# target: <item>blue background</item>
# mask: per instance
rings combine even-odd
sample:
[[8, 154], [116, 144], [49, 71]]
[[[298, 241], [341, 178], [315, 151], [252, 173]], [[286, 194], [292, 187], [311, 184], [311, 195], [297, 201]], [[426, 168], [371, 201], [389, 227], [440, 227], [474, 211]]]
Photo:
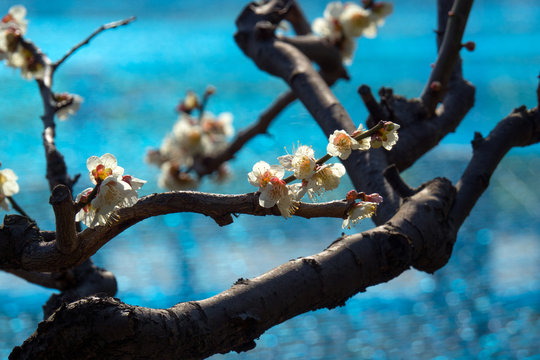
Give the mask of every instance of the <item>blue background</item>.
[[[257, 342], [256, 350], [243, 354], [216, 355], [214, 359], [229, 358], [266, 359], [370, 359], [540, 358], [540, 239], [538, 179], [540, 175], [539, 145], [511, 151], [494, 174], [491, 184], [463, 226], [450, 263], [433, 276], [411, 270], [387, 284], [375, 286], [349, 300], [345, 307], [308, 313], [268, 330]], [[237, 129], [247, 126], [287, 87], [282, 81], [259, 71], [233, 42], [234, 20], [246, 2], [207, 0], [195, 2], [177, 1], [21, 1], [28, 9], [29, 28], [27, 35], [54, 61], [103, 23], [137, 15], [135, 23], [100, 35], [61, 66], [55, 78], [54, 90], [80, 94], [85, 100], [77, 116], [57, 125], [57, 145], [65, 156], [71, 174], [82, 173], [76, 191], [90, 186], [85, 165], [87, 157], [112, 152], [129, 174], [148, 180], [141, 194], [163, 191], [157, 187], [158, 169], [144, 163], [145, 149], [158, 146], [177, 118], [173, 108], [188, 88], [201, 93], [208, 83], [218, 87], [207, 109], [213, 112], [232, 111]], [[254, 277], [292, 258], [320, 252], [342, 232], [340, 219], [315, 220], [239, 217], [234, 224], [221, 229], [206, 217], [190, 214], [175, 214], [146, 220], [115, 238], [94, 257], [95, 262], [113, 272], [119, 281], [118, 297], [127, 303], [152, 307], [169, 307], [180, 301], [203, 299], [229, 288], [238, 277]], [[477, 87], [476, 104], [454, 134], [447, 136], [439, 147], [430, 152], [403, 175], [412, 187], [440, 175], [457, 182], [471, 155], [470, 142], [476, 130], [485, 135], [517, 105], [536, 106], [537, 75], [540, 69], [540, 3], [536, 1], [480, 1], [474, 3], [464, 40], [476, 41], [475, 52], [463, 52], [465, 77]], [[357, 123], [363, 123], [367, 114], [355, 90], [365, 82], [375, 91], [382, 86], [392, 86], [395, 92], [412, 98], [420, 94], [436, 56], [434, 36], [436, 1], [395, 1], [395, 10], [374, 40], [361, 39], [351, 68], [351, 82], [339, 82], [333, 89]], [[41, 142], [41, 103], [35, 82], [23, 80], [15, 70], [0, 66], [0, 162], [18, 174], [21, 191], [15, 198], [43, 229], [54, 229]], [[234, 194], [254, 191], [245, 178], [255, 161], [273, 162], [296, 142], [313, 145], [318, 155], [324, 154], [326, 139], [304, 108], [296, 103], [273, 121], [268, 135], [255, 138], [230, 164], [232, 176], [224, 185], [205, 180], [199, 190]], [[12, 347], [21, 343], [37, 328], [42, 306], [52, 292], [4, 273], [0, 275], [0, 357], [7, 357]], [[322, 15], [326, 2], [312, 1], [300, 3], [310, 20]], [[342, 198], [352, 185], [347, 180], [326, 199]], [[5, 13], [13, 3], [0, 0], [0, 12]], [[373, 225], [368, 221], [352, 231], [367, 229]]]

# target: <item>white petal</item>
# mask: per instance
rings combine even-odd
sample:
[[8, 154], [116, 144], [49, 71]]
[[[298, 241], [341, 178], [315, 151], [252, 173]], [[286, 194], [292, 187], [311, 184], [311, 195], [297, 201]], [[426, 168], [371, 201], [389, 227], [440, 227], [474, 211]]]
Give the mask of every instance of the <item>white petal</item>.
[[111, 153], [107, 153], [100, 157], [101, 163], [106, 167], [104, 168], [109, 168], [113, 170], [117, 167], [117, 160], [114, 155], [110, 154]]

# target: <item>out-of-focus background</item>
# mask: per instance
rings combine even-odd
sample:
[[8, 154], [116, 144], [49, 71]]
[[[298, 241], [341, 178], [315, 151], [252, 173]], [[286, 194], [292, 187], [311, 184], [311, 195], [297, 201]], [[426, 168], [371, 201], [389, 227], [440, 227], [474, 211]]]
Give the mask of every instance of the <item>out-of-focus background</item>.
[[[245, 354], [215, 355], [215, 359], [229, 358], [262, 359], [441, 359], [492, 358], [540, 359], [540, 193], [537, 187], [540, 176], [539, 145], [511, 151], [498, 167], [489, 187], [461, 229], [450, 263], [433, 276], [411, 270], [387, 284], [378, 285], [350, 299], [343, 308], [308, 313], [268, 330], [257, 342], [257, 348]], [[233, 42], [234, 20], [246, 2], [209, 0], [197, 1], [31, 1], [19, 1], [28, 8], [28, 36], [54, 61], [103, 23], [136, 15], [138, 20], [126, 27], [103, 33], [60, 67], [53, 90], [80, 94], [85, 100], [77, 116], [57, 125], [57, 145], [65, 156], [71, 174], [82, 173], [77, 192], [89, 186], [85, 165], [87, 157], [112, 152], [129, 174], [148, 180], [141, 194], [163, 191], [157, 187], [158, 169], [143, 162], [146, 149], [158, 146], [177, 118], [173, 107], [189, 88], [201, 93], [208, 83], [216, 86], [218, 91], [207, 107], [212, 112], [232, 111], [237, 130], [250, 124], [286, 87], [283, 82], [259, 71]], [[118, 276], [118, 297], [127, 303], [151, 307], [168, 307], [182, 301], [204, 299], [228, 288], [240, 277], [254, 277], [293, 258], [320, 252], [342, 233], [340, 219], [307, 220], [240, 216], [231, 226], [220, 228], [209, 218], [191, 214], [175, 214], [146, 220], [113, 239], [92, 259]], [[471, 154], [470, 140], [476, 130], [485, 135], [516, 106], [536, 107], [537, 76], [540, 69], [540, 3], [536, 0], [478, 0], [473, 6], [464, 41], [476, 41], [475, 52], [463, 52], [465, 77], [477, 87], [475, 106], [455, 132], [403, 174], [412, 187], [440, 175], [457, 182]], [[358, 124], [368, 116], [355, 90], [360, 84], [368, 84], [375, 91], [382, 86], [392, 86], [395, 92], [412, 98], [420, 94], [435, 58], [436, 1], [400, 0], [376, 39], [361, 39], [350, 70], [352, 81], [338, 83], [333, 90]], [[44, 168], [40, 118], [42, 107], [35, 82], [23, 80], [17, 72], [2, 65], [0, 69], [0, 162], [18, 174], [21, 191], [15, 198], [43, 229], [54, 229]], [[312, 144], [318, 155], [325, 153], [326, 138], [303, 107], [296, 103], [271, 124], [268, 136], [259, 136], [247, 145], [230, 164], [231, 178], [220, 185], [206, 179], [200, 187], [201, 192], [242, 193], [256, 190], [245, 179], [255, 161], [273, 162], [295, 143]], [[42, 316], [41, 307], [53, 291], [29, 284], [8, 274], [0, 273], [0, 357], [4, 358], [34, 331]], [[300, 1], [310, 20], [322, 15], [326, 1]], [[352, 185], [347, 180], [326, 199], [343, 198]], [[17, 3], [0, 0], [0, 14]], [[369, 221], [348, 232], [371, 228]]]

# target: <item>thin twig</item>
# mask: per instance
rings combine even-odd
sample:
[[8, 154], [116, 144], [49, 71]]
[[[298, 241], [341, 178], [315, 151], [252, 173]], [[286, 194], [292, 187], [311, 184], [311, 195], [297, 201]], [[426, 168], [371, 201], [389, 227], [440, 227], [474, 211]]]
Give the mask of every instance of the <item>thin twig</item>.
[[112, 22], [101, 26], [97, 29], [83, 41], [75, 46], [59, 60], [52, 65], [53, 69], [53, 72], [70, 56], [76, 51], [80, 48], [89, 43], [91, 39], [92, 39], [100, 33], [106, 30], [115, 28], [126, 25], [134, 21], [136, 19], [133, 15], [132, 17], [122, 20]]
[[[384, 122], [380, 121], [377, 125], [370, 129], [354, 137], [353, 138], [358, 141], [363, 139], [369, 137], [379, 130], [384, 126]], [[328, 154], [327, 154], [322, 157], [316, 161], [316, 165], [321, 165], [333, 157], [332, 155]], [[292, 175], [284, 179], [285, 183], [289, 183], [295, 180], [297, 178], [293, 175]]]
[[24, 216], [33, 221], [26, 213], [11, 196], [6, 196], [6, 197], [10, 202], [14, 210], [18, 211], [17, 212], [23, 216]]

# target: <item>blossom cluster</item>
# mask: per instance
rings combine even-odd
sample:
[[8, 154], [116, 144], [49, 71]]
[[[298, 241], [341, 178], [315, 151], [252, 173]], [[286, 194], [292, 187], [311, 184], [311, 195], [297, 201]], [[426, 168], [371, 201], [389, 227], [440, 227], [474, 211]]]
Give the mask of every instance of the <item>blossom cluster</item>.
[[[164, 139], [159, 150], [153, 150], [149, 151], [146, 158], [147, 162], [153, 163], [161, 167], [162, 172], [159, 181], [159, 186], [173, 190], [189, 189], [197, 186], [197, 181], [190, 176], [186, 170], [191, 168], [197, 159], [201, 159], [218, 154], [226, 147], [228, 140], [234, 133], [234, 129], [232, 125], [233, 117], [231, 113], [225, 112], [216, 116], [204, 110], [205, 104], [209, 96], [215, 92], [214, 87], [209, 87], [204, 94], [204, 98], [201, 102], [196, 94], [190, 91], [186, 95], [177, 108], [179, 116], [171, 131]], [[218, 169], [220, 175], [225, 174], [225, 167]], [[197, 116], [194, 115], [194, 110], [198, 111]]]
[[39, 55], [39, 50], [29, 43], [23, 41], [23, 37], [27, 29], [26, 10], [25, 6], [17, 5], [11, 7], [6, 15], [1, 18], [0, 25], [0, 60], [5, 60], [7, 65], [21, 70], [21, 75], [26, 79], [40, 79], [44, 77], [45, 66], [42, 59]]
[[88, 158], [87, 163], [90, 179], [95, 186], [94, 188], [88, 188], [82, 191], [76, 198], [76, 203], [84, 205], [76, 215], [76, 221], [82, 221], [86, 226], [91, 228], [100, 225], [105, 225], [110, 219], [112, 212], [120, 208], [132, 206], [136, 202], [138, 197], [137, 190], [141, 188], [146, 181], [128, 175], [124, 175], [124, 169], [117, 165], [117, 160], [113, 155], [108, 153], [100, 157], [94, 156]]
[[14, 195], [19, 192], [19, 186], [17, 182], [18, 177], [16, 175], [13, 170], [9, 169], [0, 170], [0, 207], [7, 211], [9, 208], [9, 204], [6, 198]]
[[[340, 163], [325, 164], [325, 161], [335, 155], [343, 160], [347, 159], [353, 150], [366, 151], [372, 148], [382, 147], [389, 150], [395, 145], [398, 139], [397, 131], [400, 125], [390, 122], [380, 122], [373, 130], [365, 131], [361, 125], [351, 136], [345, 130], [336, 130], [329, 136], [326, 157], [316, 160], [314, 151], [311, 147], [304, 145], [298, 147], [293, 153], [278, 157], [279, 165], [271, 165], [263, 161], [256, 162], [248, 176], [249, 183], [259, 188], [259, 205], [266, 208], [276, 206], [284, 218], [291, 217], [298, 208], [298, 203], [306, 193], [313, 202], [326, 191], [334, 190], [339, 186], [341, 178], [346, 172], [345, 167]], [[378, 194], [368, 195], [352, 191], [346, 196], [351, 205], [342, 226], [349, 228], [363, 218], [372, 216], [378, 204], [382, 202], [382, 197]], [[293, 173], [290, 177], [284, 179], [285, 171], [289, 171]], [[296, 179], [300, 180], [300, 183], [289, 184]]]
[[326, 8], [322, 18], [315, 19], [312, 25], [313, 31], [332, 42], [338, 47], [343, 58], [346, 63], [351, 63], [356, 44], [355, 38], [362, 36], [369, 38], [374, 38], [377, 34], [377, 27], [383, 26], [385, 17], [392, 13], [394, 4], [385, 2], [375, 2], [368, 10], [352, 2], [343, 3], [338, 1], [329, 3]]

